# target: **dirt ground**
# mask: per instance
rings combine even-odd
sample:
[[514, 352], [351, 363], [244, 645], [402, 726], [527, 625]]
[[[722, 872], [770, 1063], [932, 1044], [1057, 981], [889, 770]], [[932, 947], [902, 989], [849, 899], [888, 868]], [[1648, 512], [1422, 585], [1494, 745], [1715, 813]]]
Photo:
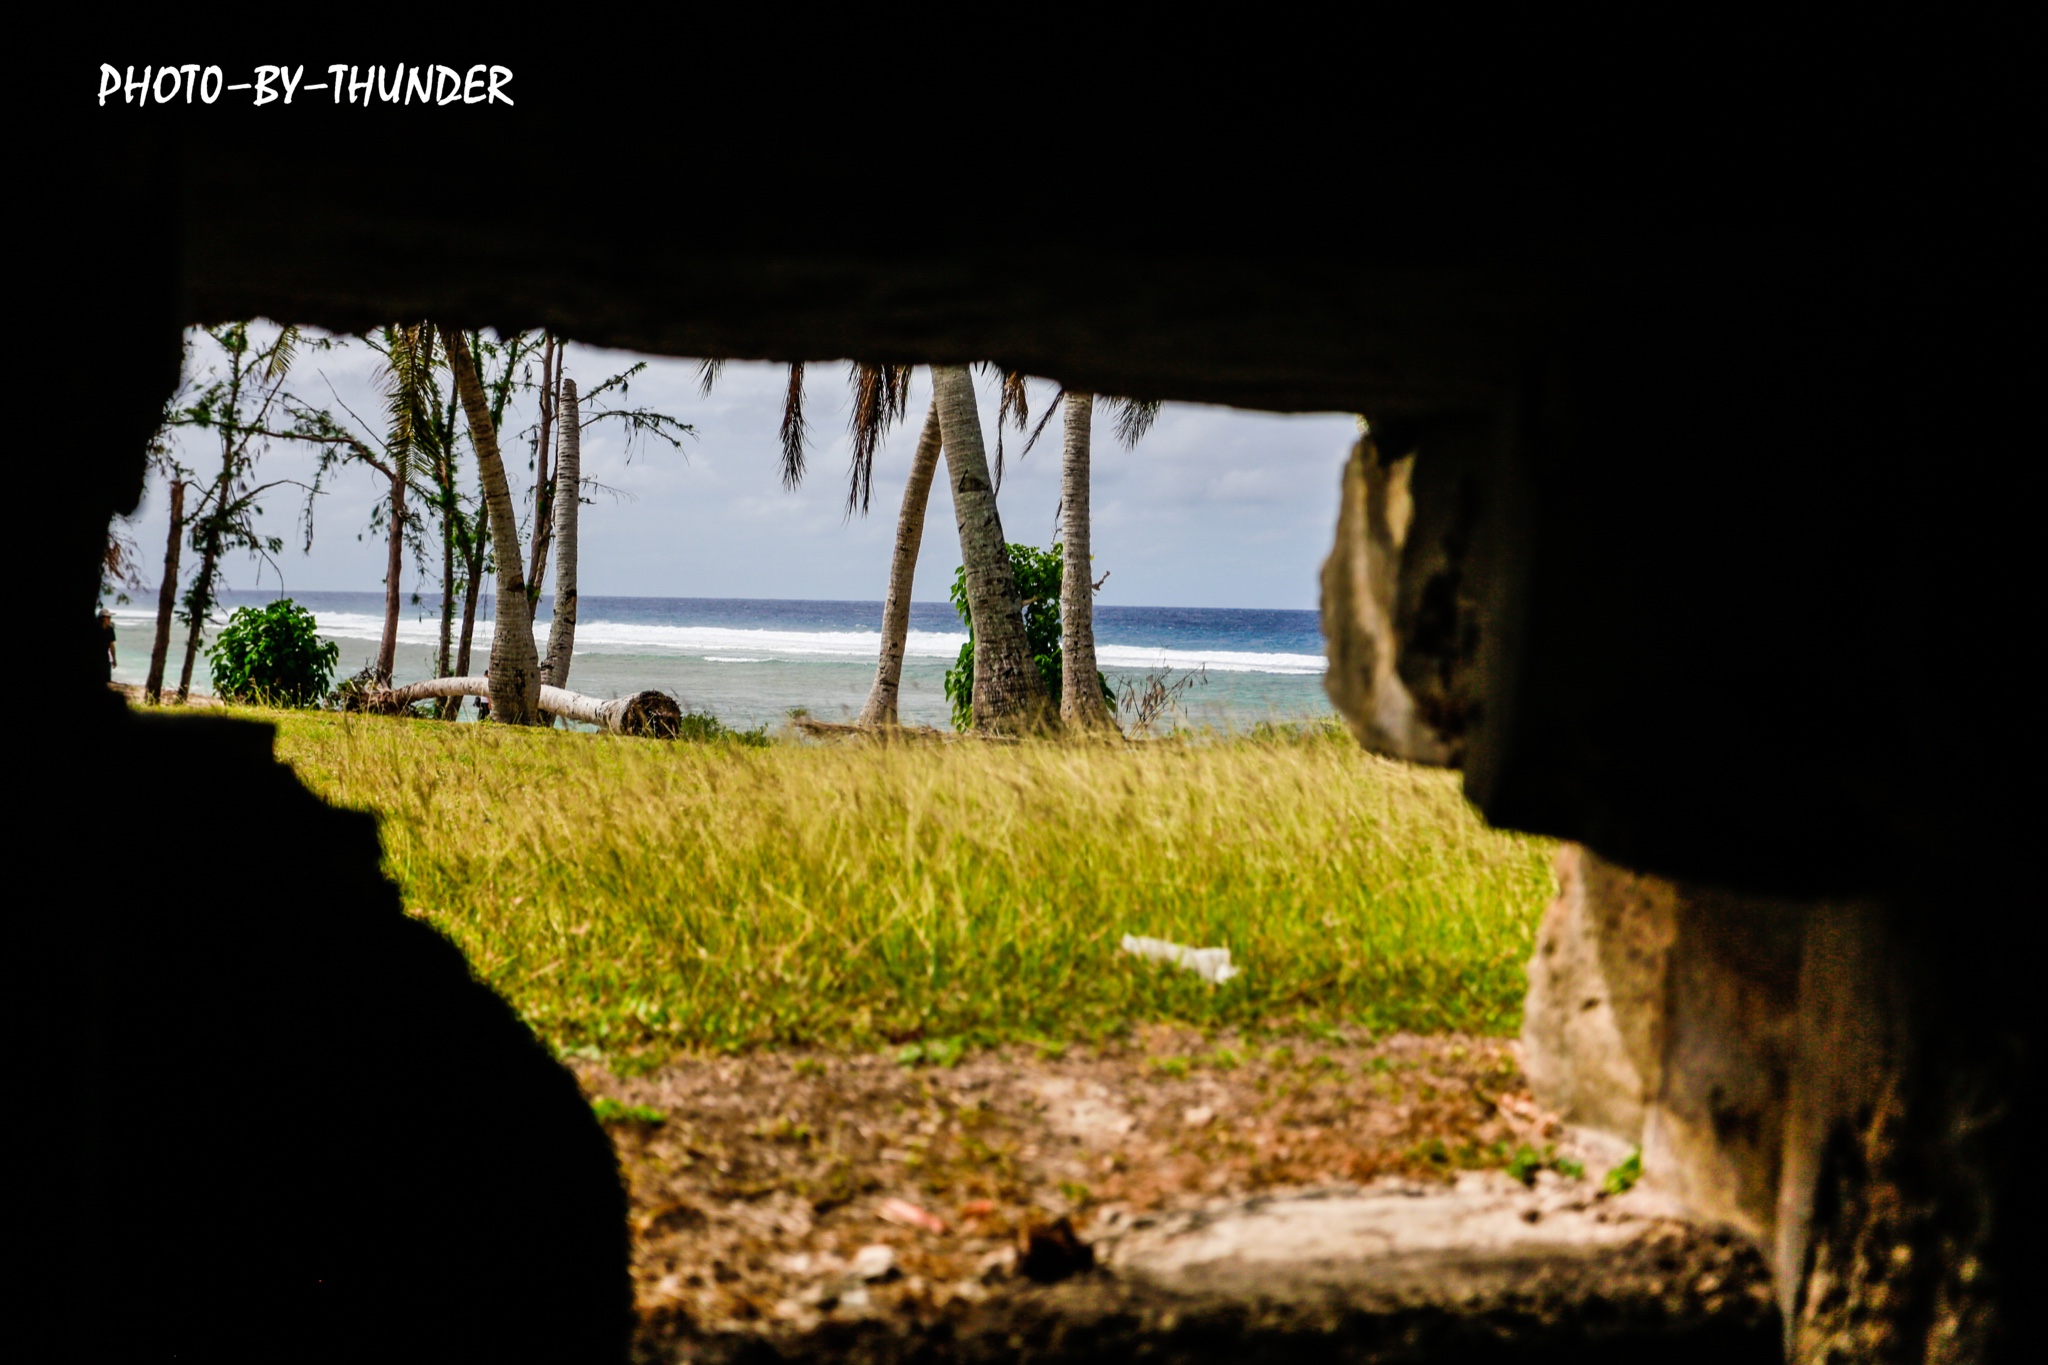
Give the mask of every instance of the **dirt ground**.
[[1529, 1100], [1510, 1042], [1457, 1036], [1245, 1042], [1233, 1036], [1157, 1027], [1121, 1043], [1052, 1055], [1021, 1048], [906, 1064], [895, 1057], [768, 1054], [677, 1063], [648, 1076], [623, 1079], [590, 1062], [571, 1062], [613, 1136], [631, 1187], [637, 1300], [645, 1339], [808, 1333], [824, 1323], [896, 1315], [920, 1319], [1071, 1272], [1088, 1255], [1056, 1225], [1064, 1217], [1084, 1245], [1094, 1224], [1283, 1188], [1362, 1184], [1387, 1177], [1448, 1184], [1463, 1170], [1501, 1166], [1523, 1145], [1541, 1151], [1558, 1130]]

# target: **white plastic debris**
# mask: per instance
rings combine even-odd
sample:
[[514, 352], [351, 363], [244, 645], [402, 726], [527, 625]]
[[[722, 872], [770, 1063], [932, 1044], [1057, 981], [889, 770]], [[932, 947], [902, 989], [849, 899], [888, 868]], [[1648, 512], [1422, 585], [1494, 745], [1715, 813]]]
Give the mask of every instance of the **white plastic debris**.
[[1194, 972], [1213, 984], [1221, 984], [1240, 974], [1240, 970], [1231, 964], [1228, 947], [1193, 948], [1163, 940], [1126, 934], [1119, 945], [1123, 951], [1150, 959], [1168, 962]]
[[852, 1275], [860, 1280], [872, 1282], [891, 1278], [896, 1270], [895, 1254], [892, 1248], [883, 1244], [871, 1244], [860, 1247], [852, 1258], [849, 1269]]

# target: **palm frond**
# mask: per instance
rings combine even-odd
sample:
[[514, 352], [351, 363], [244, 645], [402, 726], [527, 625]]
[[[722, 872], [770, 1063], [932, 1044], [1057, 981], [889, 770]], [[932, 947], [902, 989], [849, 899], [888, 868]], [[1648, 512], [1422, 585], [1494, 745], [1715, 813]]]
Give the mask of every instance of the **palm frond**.
[[281, 380], [289, 370], [296, 356], [300, 335], [298, 326], [286, 326], [281, 331], [269, 350], [266, 365], [266, 379], [270, 381]]
[[846, 514], [850, 517], [856, 510], [865, 516], [871, 506], [873, 463], [888, 429], [906, 412], [909, 367], [856, 362], [849, 370], [849, 383], [854, 397], [849, 422], [851, 453]]
[[894, 365], [885, 368], [892, 422], [901, 422], [908, 415], [911, 381], [914, 367], [910, 365]]
[[405, 478], [415, 464], [431, 459], [434, 444], [432, 360], [435, 342], [432, 323], [385, 326], [380, 349], [385, 357], [384, 395], [388, 421], [388, 434], [385, 444], [387, 456]]
[[801, 483], [805, 468], [806, 431], [803, 404], [804, 361], [789, 364], [789, 377], [780, 431], [782, 446], [782, 479], [786, 489], [793, 490]]
[[1116, 437], [1127, 449], [1133, 447], [1151, 429], [1161, 411], [1161, 402], [1157, 400], [1139, 400], [1127, 398], [1107, 398], [1105, 404], [1113, 418]]
[[1005, 466], [1005, 453], [1003, 429], [1007, 418], [1020, 432], [1025, 430], [1028, 414], [1028, 397], [1023, 374], [1014, 371], [1001, 373], [998, 409], [995, 423], [997, 439], [993, 473], [994, 490], [1000, 492]]
[[1031, 432], [1023, 450], [1020, 454], [1020, 459], [1033, 448], [1055, 415], [1061, 411], [1069, 391], [1063, 385], [1054, 396], [1036, 425]]

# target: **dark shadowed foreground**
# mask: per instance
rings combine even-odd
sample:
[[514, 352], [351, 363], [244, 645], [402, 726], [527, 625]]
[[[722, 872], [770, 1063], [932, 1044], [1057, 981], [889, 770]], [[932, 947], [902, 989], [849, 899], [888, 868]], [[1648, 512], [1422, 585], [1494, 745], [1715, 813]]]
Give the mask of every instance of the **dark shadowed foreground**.
[[[270, 728], [238, 720], [138, 717], [111, 694], [71, 779], [83, 788], [114, 766], [140, 791], [179, 792], [190, 821], [147, 820], [122, 832], [124, 857], [159, 874], [145, 889], [102, 901], [95, 916], [58, 918], [43, 961], [68, 974], [81, 1008], [49, 1020], [62, 1083], [43, 1098], [73, 1137], [64, 1227], [78, 1265], [66, 1337], [80, 1354], [104, 1360], [574, 1361], [622, 1353], [629, 1324], [623, 1201], [615, 1160], [574, 1083], [503, 1002], [477, 983], [453, 946], [403, 914], [369, 818], [323, 805], [270, 757]], [[215, 840], [231, 855], [195, 867], [192, 845]], [[28, 813], [29, 848], [49, 833], [40, 807]]]

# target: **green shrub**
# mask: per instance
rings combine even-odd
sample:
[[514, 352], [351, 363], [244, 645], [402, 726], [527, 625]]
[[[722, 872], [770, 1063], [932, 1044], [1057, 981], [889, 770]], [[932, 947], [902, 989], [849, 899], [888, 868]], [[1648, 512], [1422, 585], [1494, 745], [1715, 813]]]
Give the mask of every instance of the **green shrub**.
[[[1028, 646], [1055, 711], [1061, 704], [1063, 685], [1062, 629], [1060, 596], [1063, 570], [1063, 546], [1056, 542], [1048, 551], [1012, 542], [1007, 547], [1020, 600]], [[957, 568], [950, 595], [962, 622], [968, 626], [969, 637], [944, 679], [944, 693], [951, 704], [954, 729], [964, 732], [971, 728], [974, 632], [964, 566]], [[1114, 715], [1119, 703], [1105, 675], [1097, 672], [1106, 708]]]
[[691, 710], [680, 717], [676, 736], [677, 740], [703, 742], [728, 742], [747, 747], [766, 747], [771, 742], [764, 725], [748, 730], [740, 730], [729, 727], [710, 712]]
[[335, 643], [320, 639], [314, 616], [287, 597], [263, 607], [243, 607], [236, 610], [207, 653], [214, 689], [223, 698], [281, 706], [301, 707], [316, 704], [327, 692], [340, 649]]

